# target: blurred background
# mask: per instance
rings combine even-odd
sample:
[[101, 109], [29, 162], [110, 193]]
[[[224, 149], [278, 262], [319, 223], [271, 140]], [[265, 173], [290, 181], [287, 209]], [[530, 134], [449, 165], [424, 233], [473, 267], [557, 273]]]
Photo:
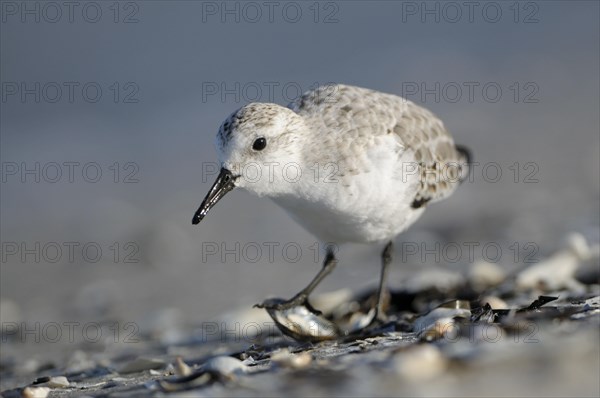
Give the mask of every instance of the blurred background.
[[[396, 262], [391, 272], [391, 284], [398, 287], [407, 276], [426, 268], [458, 269], [471, 262], [465, 249], [458, 261], [411, 255], [401, 264], [402, 242], [430, 245], [440, 242], [495, 244], [501, 248], [501, 257], [474, 249], [475, 259], [488, 256], [508, 268], [519, 267], [528, 256], [539, 259], [555, 251], [568, 232], [578, 231], [595, 243], [599, 238], [599, 3], [587, 1], [481, 2], [469, 7], [460, 2], [395, 2], [383, 1], [305, 2], [203, 2], [181, 1], [81, 2], [71, 8], [60, 3], [2, 1], [1, 32], [1, 230], [0, 298], [3, 325], [101, 321], [111, 319], [143, 325], [157, 312], [194, 326], [235, 308], [246, 308], [268, 296], [291, 297], [314, 276], [323, 260], [316, 241], [272, 202], [238, 190], [228, 195], [199, 226], [192, 226], [191, 217], [215, 178], [214, 136], [225, 117], [246, 103], [256, 101], [284, 104], [319, 84], [339, 82], [401, 95], [434, 111], [459, 143], [470, 146], [478, 163], [472, 178], [448, 200], [431, 206], [422, 218], [396, 241]], [[318, 289], [323, 292], [345, 287], [360, 289], [376, 284], [381, 246], [346, 245], [340, 251], [340, 266]]]

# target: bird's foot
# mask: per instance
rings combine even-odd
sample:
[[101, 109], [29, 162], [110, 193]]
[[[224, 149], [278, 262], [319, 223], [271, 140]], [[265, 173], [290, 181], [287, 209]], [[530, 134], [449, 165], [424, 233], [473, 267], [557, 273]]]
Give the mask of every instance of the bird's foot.
[[267, 310], [285, 311], [296, 307], [303, 306], [316, 315], [322, 315], [321, 311], [318, 310], [313, 307], [308, 300], [308, 296], [303, 294], [299, 294], [288, 300], [276, 299], [268, 299], [260, 303], [253, 306], [255, 308], [263, 308]]

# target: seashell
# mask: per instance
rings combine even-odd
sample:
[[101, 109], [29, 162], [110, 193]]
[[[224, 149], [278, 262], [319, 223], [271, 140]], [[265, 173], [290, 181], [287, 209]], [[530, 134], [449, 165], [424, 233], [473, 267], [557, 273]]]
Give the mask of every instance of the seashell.
[[[309, 308], [305, 305], [300, 305], [289, 309], [279, 310], [272, 308], [267, 308], [267, 311], [282, 333], [297, 340], [306, 341], [320, 341], [336, 339], [341, 333], [337, 325], [326, 319], [320, 314]], [[284, 302], [282, 299], [271, 299], [266, 303], [273, 305]]]

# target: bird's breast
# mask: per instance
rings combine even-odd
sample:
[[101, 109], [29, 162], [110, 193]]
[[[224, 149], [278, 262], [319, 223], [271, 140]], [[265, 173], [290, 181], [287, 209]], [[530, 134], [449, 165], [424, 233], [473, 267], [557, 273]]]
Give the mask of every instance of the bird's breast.
[[409, 184], [403, 185], [401, 181], [393, 181], [376, 173], [369, 173], [340, 179], [334, 183], [304, 187], [302, 193], [295, 195], [289, 195], [273, 198], [275, 202], [290, 214], [292, 218], [321, 241], [341, 243], [350, 242], [361, 243], [382, 242], [392, 239], [415, 221], [422, 212], [422, 209], [413, 209], [410, 205], [412, 201], [412, 188]]

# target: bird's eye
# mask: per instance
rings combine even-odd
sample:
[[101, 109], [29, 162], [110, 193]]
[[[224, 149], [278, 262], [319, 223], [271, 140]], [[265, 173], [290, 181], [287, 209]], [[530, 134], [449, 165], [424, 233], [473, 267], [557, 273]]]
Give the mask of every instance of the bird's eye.
[[252, 145], [253, 150], [260, 151], [264, 149], [266, 147], [267, 143], [265, 138], [264, 137], [260, 137], [254, 141], [253, 146]]

